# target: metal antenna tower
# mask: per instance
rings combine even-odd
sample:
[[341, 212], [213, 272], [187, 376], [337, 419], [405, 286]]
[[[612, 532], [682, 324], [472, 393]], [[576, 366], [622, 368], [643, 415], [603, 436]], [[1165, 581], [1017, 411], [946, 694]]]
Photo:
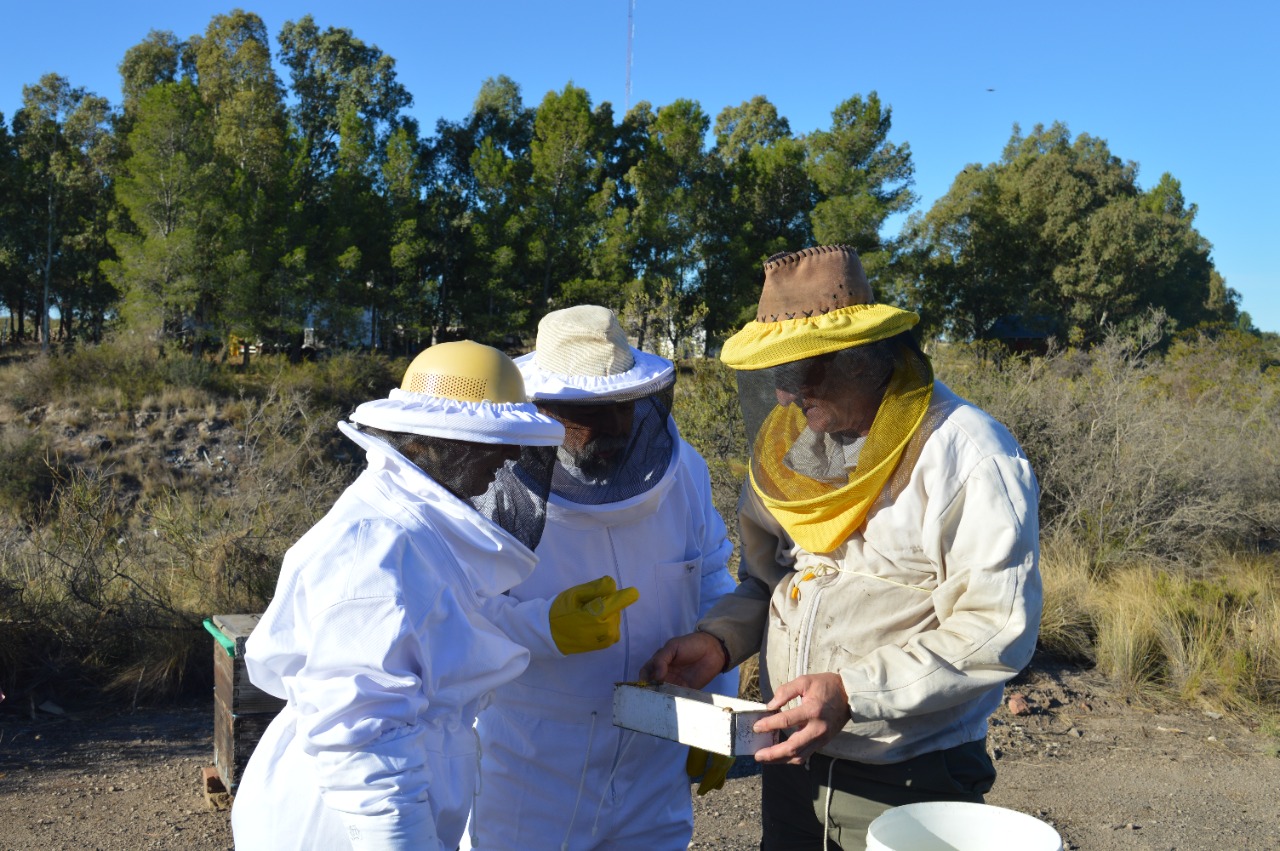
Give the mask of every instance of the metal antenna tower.
[[628, 0], [627, 46], [625, 98], [624, 113], [630, 110], [631, 82], [634, 29], [634, 16], [635, 0]]

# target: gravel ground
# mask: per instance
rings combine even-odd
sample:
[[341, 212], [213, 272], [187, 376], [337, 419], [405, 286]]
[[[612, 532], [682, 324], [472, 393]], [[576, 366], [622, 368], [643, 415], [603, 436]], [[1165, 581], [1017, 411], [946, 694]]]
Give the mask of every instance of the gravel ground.
[[[1008, 693], [1025, 695], [1028, 712], [1015, 716], [1004, 706], [994, 717], [989, 741], [1000, 775], [987, 802], [1034, 814], [1057, 827], [1067, 848], [1087, 851], [1280, 849], [1280, 760], [1273, 754], [1276, 743], [1227, 718], [1187, 708], [1155, 710], [1106, 697], [1087, 674], [1066, 670], [1037, 670], [1010, 686]], [[183, 849], [193, 851], [226, 851], [232, 847], [227, 811], [212, 809], [203, 795], [199, 772], [212, 761], [212, 708], [202, 704], [107, 713], [82, 710], [57, 714], [0, 703], [0, 846], [11, 851]], [[696, 801], [694, 849], [757, 849], [759, 776], [744, 762], [722, 789]]]

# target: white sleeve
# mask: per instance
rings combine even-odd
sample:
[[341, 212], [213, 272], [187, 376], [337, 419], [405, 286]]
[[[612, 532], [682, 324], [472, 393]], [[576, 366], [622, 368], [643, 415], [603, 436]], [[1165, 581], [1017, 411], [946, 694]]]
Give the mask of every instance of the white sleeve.
[[344, 820], [354, 848], [389, 851], [440, 847], [429, 799], [434, 781], [424, 745], [425, 732], [418, 723], [429, 703], [422, 685], [431, 670], [421, 638], [410, 627], [398, 597], [371, 597], [342, 602], [324, 611], [312, 622], [313, 642], [306, 663], [289, 682], [290, 697], [298, 713], [297, 729], [307, 753], [315, 759], [317, 782], [323, 802]]
[[483, 615], [514, 642], [528, 649], [532, 658], [563, 658], [564, 654], [557, 647], [550, 632], [549, 612], [552, 600], [546, 599], [517, 600], [509, 595], [503, 594], [483, 601], [480, 606]]

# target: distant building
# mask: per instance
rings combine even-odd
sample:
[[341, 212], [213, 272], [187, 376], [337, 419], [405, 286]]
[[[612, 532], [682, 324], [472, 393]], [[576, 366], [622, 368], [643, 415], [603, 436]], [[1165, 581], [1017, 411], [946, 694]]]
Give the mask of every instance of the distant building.
[[1019, 314], [1007, 314], [996, 320], [980, 338], [1000, 342], [1013, 353], [1043, 355], [1047, 354], [1049, 341], [1055, 335], [1056, 325], [1052, 317], [1045, 315], [1026, 316]]

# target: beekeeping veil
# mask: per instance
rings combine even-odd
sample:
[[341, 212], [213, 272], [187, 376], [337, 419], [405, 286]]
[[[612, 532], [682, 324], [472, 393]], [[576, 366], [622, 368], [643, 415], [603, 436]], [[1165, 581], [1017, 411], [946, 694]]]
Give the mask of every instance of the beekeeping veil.
[[856, 531], [897, 467], [907, 445], [925, 418], [934, 385], [931, 365], [906, 332], [919, 321], [917, 315], [875, 302], [855, 250], [844, 246], [820, 246], [769, 258], [756, 318], [726, 342], [720, 358], [738, 372], [739, 395], [752, 452], [749, 474], [750, 486], [796, 542], [813, 553], [829, 553]]
[[673, 363], [630, 346], [614, 314], [604, 306], [582, 305], [551, 312], [540, 321], [534, 353], [516, 359], [532, 402], [564, 424], [567, 438], [559, 451], [551, 489], [559, 497], [578, 504], [595, 505], [620, 502], [645, 493], [662, 479], [671, 461], [675, 439], [669, 426], [675, 375]]
[[508, 532], [532, 551], [538, 545], [546, 518], [546, 501], [554, 465], [555, 451], [565, 435], [562, 426], [527, 402], [521, 374], [509, 357], [497, 350], [467, 340], [436, 345], [420, 353], [406, 371], [401, 388], [391, 390], [388, 398], [364, 403], [351, 412], [350, 423], [338, 423], [341, 431], [366, 450], [383, 451], [390, 447], [464, 502]]

